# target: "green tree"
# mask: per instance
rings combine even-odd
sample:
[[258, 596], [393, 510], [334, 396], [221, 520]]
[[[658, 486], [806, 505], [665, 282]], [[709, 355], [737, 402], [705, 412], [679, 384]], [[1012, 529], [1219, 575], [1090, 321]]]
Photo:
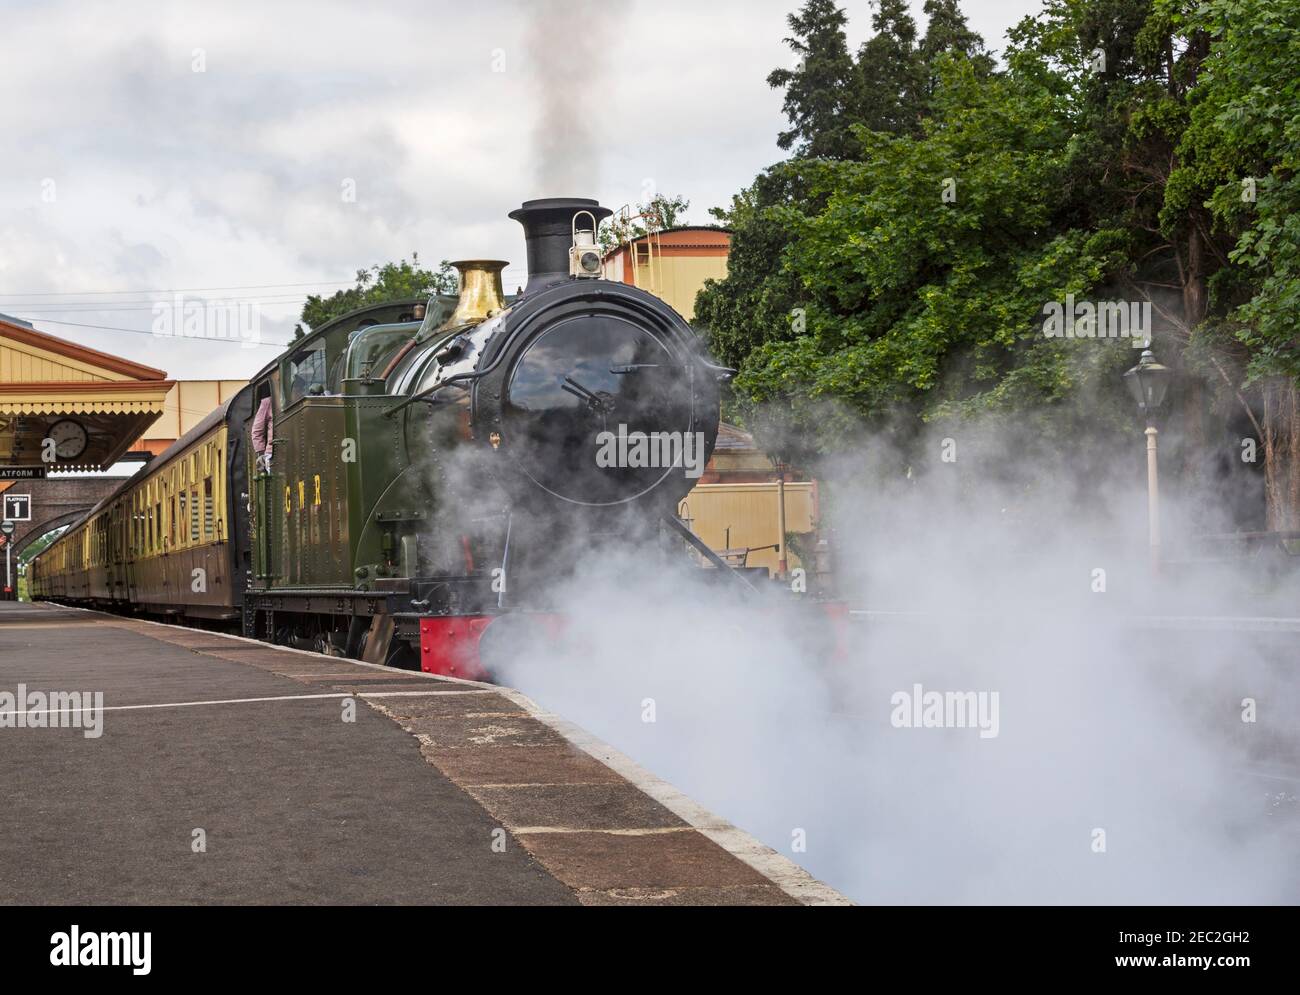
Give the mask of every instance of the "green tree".
[[766, 341], [786, 339], [799, 333], [799, 317], [795, 310], [800, 297], [799, 283], [787, 266], [787, 254], [796, 243], [797, 227], [806, 201], [808, 186], [804, 174], [809, 162], [797, 159], [774, 166], [756, 178], [752, 185], [733, 197], [729, 209], [713, 208], [710, 213], [731, 232], [727, 278], [722, 281], [709, 280], [696, 299], [695, 322], [705, 331], [715, 356], [730, 366], [738, 366], [751, 351]]
[[1190, 34], [1211, 40], [1205, 60], [1205, 74], [1192, 99], [1188, 126], [1177, 147], [1178, 163], [1166, 187], [1166, 210], [1171, 213], [1191, 207], [1209, 212], [1217, 233], [1231, 240], [1225, 263], [1212, 277], [1208, 286], [1210, 319], [1199, 328], [1201, 351], [1220, 378], [1221, 389], [1249, 411], [1263, 451], [1269, 528], [1300, 530], [1300, 331], [1300, 126], [1300, 6], [1257, 0], [1213, 0], [1201, 6], [1161, 4], [1163, 15]]
[[444, 259], [436, 272], [420, 268], [418, 253], [413, 253], [409, 262], [404, 258], [395, 263], [378, 264], [357, 271], [355, 286], [324, 297], [310, 294], [302, 310], [301, 323], [296, 327], [294, 337], [299, 339], [304, 333], [303, 324], [310, 328], [317, 328], [326, 322], [363, 306], [416, 297], [425, 297], [435, 294], [456, 294], [458, 287], [458, 277], [450, 262]]
[[783, 108], [791, 127], [780, 133], [777, 140], [779, 147], [805, 157], [842, 157], [852, 153], [853, 143], [850, 127], [857, 119], [852, 103], [856, 95], [854, 62], [849, 52], [844, 29], [846, 14], [833, 0], [807, 0], [798, 12], [786, 17], [792, 35], [784, 40], [798, 58], [796, 69], [781, 68], [771, 71], [766, 79], [770, 87], [785, 89]]
[[[1097, 284], [1121, 260], [1122, 238], [1070, 229], [1063, 223], [1074, 205], [1065, 182], [1072, 138], [1068, 104], [1030, 79], [982, 79], [969, 62], [949, 61], [938, 95], [938, 112], [918, 138], [860, 131], [863, 159], [816, 165], [811, 190], [826, 195], [823, 209], [803, 216], [786, 213], [796, 238], [783, 254], [786, 271], [794, 278], [805, 328], [801, 334], [767, 338], [743, 358], [735, 388], [755, 417], [764, 408], [789, 418], [790, 436], [807, 436], [825, 451], [854, 436], [852, 426], [865, 422], [880, 429], [919, 431], [924, 421], [1035, 408], [1061, 400], [1086, 381], [1105, 391], [1132, 353], [1124, 348], [1080, 350], [1042, 333], [1042, 304]], [[1058, 418], [1053, 430], [1065, 434], [1072, 429]]]
[[874, 35], [860, 47], [855, 68], [856, 97], [852, 111], [853, 123], [864, 125], [872, 131], [896, 134], [918, 134], [925, 109], [925, 67], [917, 40], [917, 29], [905, 0], [878, 0], [878, 8], [872, 19]]
[[924, 91], [927, 99], [933, 95], [938, 85], [938, 66], [940, 58], [947, 54], [959, 55], [971, 61], [978, 73], [988, 75], [994, 71], [994, 61], [985, 49], [984, 40], [979, 34], [971, 30], [956, 0], [926, 0], [923, 9], [927, 19], [927, 29], [920, 47], [921, 60], [926, 68]]
[[684, 222], [684, 213], [689, 207], [689, 201], [679, 195], [670, 196], [657, 193], [648, 201], [637, 206], [638, 215], [627, 219], [614, 215], [602, 222], [599, 235], [599, 243], [604, 252], [650, 233], [670, 229]]
[[[783, 148], [797, 147], [793, 159], [771, 166], [727, 206], [709, 212], [732, 231], [728, 279], [708, 282], [696, 301], [696, 322], [708, 332], [713, 350], [727, 365], [738, 366], [752, 350], [766, 343], [797, 338], [805, 322], [807, 308], [788, 257], [798, 246], [800, 221], [824, 208], [829, 188], [824, 183], [814, 188], [812, 158], [853, 160], [863, 155], [856, 129], [863, 125], [886, 134], [919, 134], [929, 98], [923, 87], [928, 68], [916, 41], [916, 25], [899, 0], [886, 0], [872, 20], [877, 35], [860, 47], [856, 64], [848, 54], [844, 32], [845, 12], [828, 2], [809, 2], [788, 19], [795, 37], [785, 40], [805, 60], [800, 71], [779, 70], [768, 77], [769, 85], [786, 87], [785, 110], [792, 127], [778, 138]], [[947, 19], [931, 40], [935, 60], [977, 51], [977, 39], [959, 33], [964, 21], [944, 3], [932, 16]], [[987, 75], [987, 59], [975, 66], [980, 75]]]
[[[1031, 29], [1033, 51], [1061, 61], [1069, 50], [1089, 58], [1100, 51], [1105, 61], [1071, 77], [1078, 103], [1073, 179], [1088, 193], [1080, 225], [1124, 233], [1127, 259], [1115, 276], [1135, 296], [1150, 301], [1157, 315], [1157, 350], [1178, 373], [1172, 400], [1177, 459], [1186, 478], [1196, 477], [1212, 444], [1211, 393], [1220, 420], [1235, 411], [1247, 418], [1263, 450], [1268, 523], [1275, 528], [1300, 527], [1300, 415], [1297, 411], [1295, 339], [1289, 314], [1269, 307], [1270, 279], [1300, 240], [1287, 237], [1285, 221], [1277, 226], [1282, 252], [1270, 233], [1272, 223], [1290, 215], [1292, 203], [1273, 200], [1274, 181], [1294, 174], [1294, 150], [1288, 167], [1286, 141], [1276, 142], [1297, 107], [1296, 61], [1285, 56], [1300, 39], [1294, 7], [1287, 16], [1263, 1], [1197, 3], [1191, 0], [1052, 0]], [[1261, 207], [1243, 197], [1243, 181], [1259, 178]], [[1256, 254], [1259, 238], [1268, 251]]]
[[[953, 1], [930, 0], [928, 31], [918, 47], [903, 5], [883, 1], [854, 68], [884, 92], [866, 86], [857, 109], [823, 116], [835, 129], [838, 154], [815, 156], [806, 117], [790, 120], [804, 140], [794, 158], [768, 168], [718, 216], [735, 229], [728, 278], [705, 285], [695, 309], [718, 355], [739, 369], [734, 402], [767, 443], [806, 438], [816, 450], [832, 450], [864, 422], [905, 439], [926, 422], [1003, 414], [1045, 436], [1107, 442], [1104, 423], [1070, 424], [1072, 400], [1110, 398], [1100, 409], [1117, 432], [1136, 416], [1116, 390], [1119, 372], [1133, 360], [1126, 343], [1077, 345], [1043, 336], [1041, 307], [1066, 295], [1147, 300], [1155, 313], [1155, 349], [1176, 371], [1166, 452], [1185, 478], [1215, 453], [1231, 407], [1251, 421], [1264, 452], [1269, 525], [1300, 528], [1300, 338], [1294, 330], [1300, 297], [1300, 128], [1300, 8], [1256, 0], [1051, 0], [1011, 30], [1005, 69], [996, 72]], [[801, 91], [798, 107], [829, 107]], [[919, 91], [908, 72], [919, 63], [924, 73]]]

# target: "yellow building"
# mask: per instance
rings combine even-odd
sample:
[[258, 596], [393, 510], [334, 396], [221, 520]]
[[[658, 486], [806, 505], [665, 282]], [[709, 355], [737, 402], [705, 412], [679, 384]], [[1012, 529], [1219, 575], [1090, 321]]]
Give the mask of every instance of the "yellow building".
[[616, 247], [604, 255], [604, 278], [637, 286], [663, 299], [688, 321], [693, 320], [696, 295], [708, 279], [726, 278], [730, 232], [721, 228], [701, 226], [685, 226], [654, 233]]
[[207, 415], [248, 383], [244, 380], [190, 380], [176, 381], [166, 396], [161, 416], [143, 433], [132, 447], [132, 451], [145, 451], [158, 455], [193, 428]]
[[798, 556], [784, 547], [786, 538], [782, 531], [806, 537], [807, 546], [815, 546], [819, 514], [817, 483], [789, 467], [778, 467], [769, 456], [757, 447], [751, 434], [724, 422], [720, 427], [716, 446], [700, 481], [678, 505], [678, 516], [712, 549], [734, 565], [765, 568], [773, 575], [782, 575], [783, 570], [802, 565]]

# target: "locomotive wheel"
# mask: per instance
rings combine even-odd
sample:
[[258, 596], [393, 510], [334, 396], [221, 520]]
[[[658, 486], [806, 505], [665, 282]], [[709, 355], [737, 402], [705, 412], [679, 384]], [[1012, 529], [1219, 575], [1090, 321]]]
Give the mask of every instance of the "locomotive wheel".
[[336, 633], [326, 631], [318, 633], [313, 642], [313, 648], [315, 652], [329, 656], [344, 656], [343, 650], [337, 644], [335, 640]]

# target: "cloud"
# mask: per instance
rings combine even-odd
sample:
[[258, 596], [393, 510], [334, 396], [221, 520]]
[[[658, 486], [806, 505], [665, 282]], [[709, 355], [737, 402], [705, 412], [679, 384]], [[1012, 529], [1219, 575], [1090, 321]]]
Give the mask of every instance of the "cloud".
[[[228, 3], [216, 7], [127, 0], [104, 8], [61, 3], [7, 5], [5, 58], [0, 64], [0, 153], [7, 165], [0, 182], [0, 311], [29, 315], [47, 330], [95, 347], [165, 364], [174, 377], [248, 376], [274, 353], [178, 343], [160, 351], [149, 338], [54, 324], [56, 320], [147, 329], [149, 310], [55, 313], [53, 301], [18, 294], [319, 282], [328, 293], [362, 267], [419, 252], [425, 261], [480, 256], [512, 260], [503, 277], [508, 288], [524, 282], [524, 254], [518, 226], [504, 215], [526, 198], [556, 194], [594, 196], [615, 209], [655, 191], [684, 195], [693, 203], [688, 220], [699, 221], [779, 157], [780, 96], [763, 82], [771, 68], [789, 63], [785, 19], [797, 0], [701, 3], [630, 0], [597, 6], [514, 3], [357, 5], [343, 2]], [[264, 336], [284, 340], [291, 332], [298, 306], [280, 299], [264, 313]], [[1007, 26], [1033, 6], [1010, 12], [987, 3], [969, 4], [974, 23], [986, 31], [980, 9]], [[867, 10], [851, 10], [849, 40], [854, 48], [870, 30]], [[341, 196], [347, 179], [355, 182], [355, 202]], [[57, 199], [42, 197], [52, 180]]]

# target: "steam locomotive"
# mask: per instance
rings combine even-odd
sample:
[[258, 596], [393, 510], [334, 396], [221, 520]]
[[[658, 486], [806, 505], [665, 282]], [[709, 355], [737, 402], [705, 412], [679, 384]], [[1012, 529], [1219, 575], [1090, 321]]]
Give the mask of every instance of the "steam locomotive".
[[[35, 597], [240, 626], [245, 635], [370, 661], [471, 678], [486, 676], [478, 651], [483, 635], [507, 615], [548, 610], [548, 589], [597, 544], [689, 544], [723, 567], [674, 515], [716, 442], [723, 369], [711, 363], [686, 321], [659, 299], [630, 285], [604, 280], [595, 232], [611, 211], [586, 198], [530, 200], [509, 215], [524, 228], [529, 279], [513, 302], [503, 296], [500, 260], [459, 261], [460, 296], [373, 306], [332, 320], [297, 342], [225, 404], [113, 493], [31, 563], [28, 574]], [[263, 452], [254, 450], [257, 419], [262, 419]]]

